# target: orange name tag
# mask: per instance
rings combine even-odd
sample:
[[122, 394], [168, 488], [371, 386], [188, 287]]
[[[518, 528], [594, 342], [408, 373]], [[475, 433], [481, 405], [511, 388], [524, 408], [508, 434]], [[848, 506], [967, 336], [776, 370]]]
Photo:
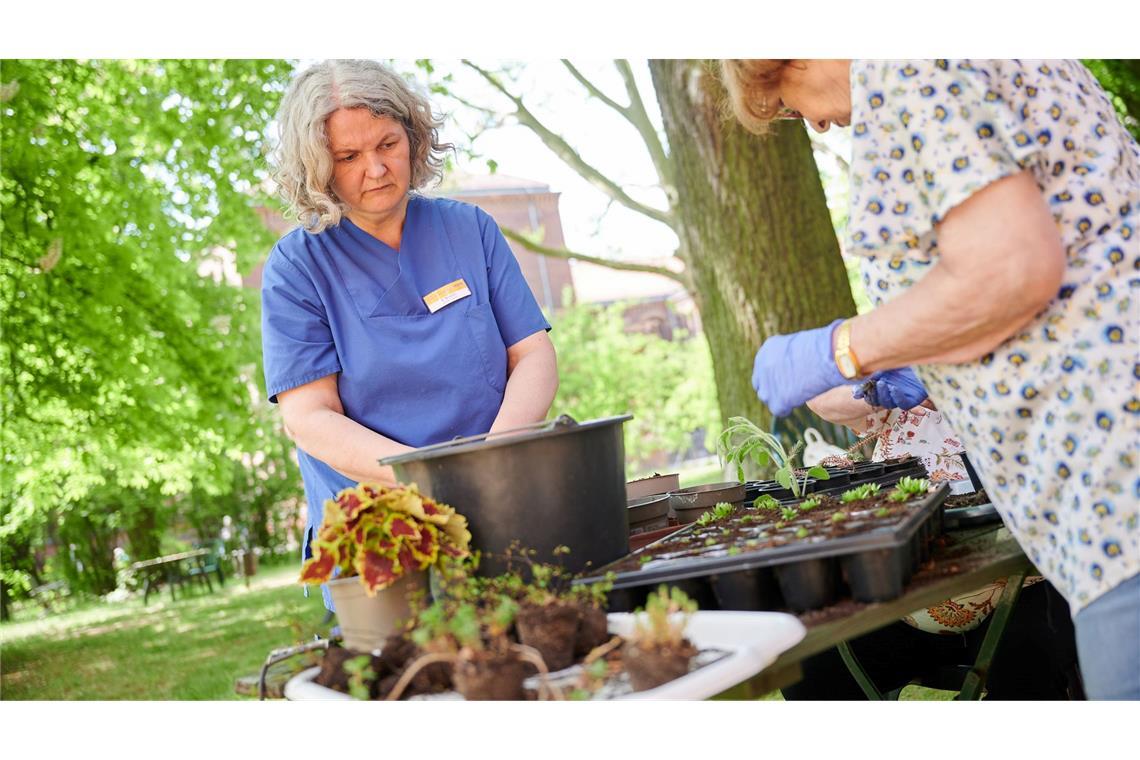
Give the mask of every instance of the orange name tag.
[[433, 313], [454, 302], [471, 295], [471, 292], [463, 279], [458, 279], [439, 288], [424, 296], [423, 299], [430, 312]]

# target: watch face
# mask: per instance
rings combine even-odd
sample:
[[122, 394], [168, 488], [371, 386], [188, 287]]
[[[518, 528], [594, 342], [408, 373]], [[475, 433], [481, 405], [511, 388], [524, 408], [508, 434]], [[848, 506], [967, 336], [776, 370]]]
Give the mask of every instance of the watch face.
[[854, 378], [856, 374], [854, 363], [849, 355], [845, 354], [841, 354], [836, 357], [837, 368], [842, 376], [849, 379]]

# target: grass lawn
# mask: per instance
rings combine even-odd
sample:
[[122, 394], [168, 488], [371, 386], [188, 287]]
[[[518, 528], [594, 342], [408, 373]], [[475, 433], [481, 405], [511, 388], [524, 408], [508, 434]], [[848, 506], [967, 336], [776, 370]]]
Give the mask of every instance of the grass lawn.
[[235, 699], [234, 680], [243, 675], [256, 674], [270, 650], [313, 639], [314, 633], [328, 633], [320, 624], [325, 612], [318, 592], [306, 597], [295, 583], [298, 567], [290, 564], [262, 569], [247, 589], [241, 579], [227, 579], [224, 589], [210, 593], [195, 588], [173, 602], [164, 588], [144, 607], [140, 596], [120, 603], [98, 603], [35, 620], [0, 625], [0, 700], [212, 700]]

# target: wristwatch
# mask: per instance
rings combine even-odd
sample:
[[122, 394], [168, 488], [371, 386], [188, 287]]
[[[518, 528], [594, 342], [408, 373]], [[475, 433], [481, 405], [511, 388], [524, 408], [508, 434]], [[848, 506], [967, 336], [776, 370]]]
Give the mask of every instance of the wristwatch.
[[835, 335], [833, 355], [838, 370], [845, 379], [854, 380], [862, 374], [858, 360], [850, 346], [850, 331], [851, 319], [843, 321], [835, 330]]

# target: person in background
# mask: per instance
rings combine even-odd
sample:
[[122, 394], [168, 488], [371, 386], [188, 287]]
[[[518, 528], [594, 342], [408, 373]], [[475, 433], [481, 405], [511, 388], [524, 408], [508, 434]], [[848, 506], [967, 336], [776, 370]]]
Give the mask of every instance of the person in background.
[[930, 397], [958, 432], [994, 505], [1033, 563], [1067, 599], [1074, 619], [1082, 674], [1089, 698], [1140, 699], [1140, 479], [1137, 475], [1140, 360], [1140, 312], [1133, 301], [1140, 253], [1135, 236], [1140, 210], [1140, 148], [1117, 118], [1112, 104], [1089, 71], [1077, 61], [941, 60], [727, 60], [722, 70], [735, 113], [745, 127], [760, 132], [779, 114], [801, 118], [821, 133], [833, 125], [852, 127], [851, 188], [847, 251], [876, 263], [880, 274], [868, 290], [877, 308], [849, 320], [764, 341], [755, 358], [753, 382], [758, 395], [778, 416], [843, 383], [864, 379], [878, 372], [912, 366]]
[[459, 202], [425, 196], [419, 192], [439, 176], [445, 150], [429, 103], [391, 69], [372, 61], [324, 61], [298, 74], [285, 95], [277, 117], [280, 133], [275, 176], [284, 199], [301, 224], [276, 243], [263, 270], [262, 334], [266, 388], [270, 401], [279, 404], [288, 434], [295, 441], [308, 504], [303, 557], [308, 557], [312, 533], [321, 522], [324, 501], [361, 480], [395, 485], [395, 474], [377, 460], [461, 436], [502, 432], [546, 418], [557, 388], [556, 358], [547, 323], [496, 223], [483, 210]]

